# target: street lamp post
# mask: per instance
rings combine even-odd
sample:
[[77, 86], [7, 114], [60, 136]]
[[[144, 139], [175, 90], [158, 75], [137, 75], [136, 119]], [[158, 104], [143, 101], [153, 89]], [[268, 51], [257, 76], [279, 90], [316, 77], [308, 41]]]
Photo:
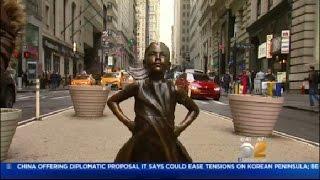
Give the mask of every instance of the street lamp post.
[[76, 66], [76, 61], [75, 63], [76, 59], [75, 61], [76, 58], [75, 57], [77, 46], [76, 42], [73, 42], [73, 69], [73, 75], [76, 75], [77, 72], [74, 72], [74, 71], [78, 71], [75, 69], [77, 69]]

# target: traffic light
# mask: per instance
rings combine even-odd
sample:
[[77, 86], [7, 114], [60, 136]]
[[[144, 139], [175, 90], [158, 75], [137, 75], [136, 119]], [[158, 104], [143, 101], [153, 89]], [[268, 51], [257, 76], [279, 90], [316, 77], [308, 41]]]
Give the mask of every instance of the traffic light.
[[24, 52], [23, 55], [25, 59], [31, 58], [29, 57], [31, 56], [30, 52]]

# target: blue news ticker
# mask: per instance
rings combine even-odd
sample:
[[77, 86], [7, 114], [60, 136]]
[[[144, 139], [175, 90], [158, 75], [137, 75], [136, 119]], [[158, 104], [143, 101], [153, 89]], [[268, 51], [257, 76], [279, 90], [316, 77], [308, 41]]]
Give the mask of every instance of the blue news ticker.
[[136, 177], [149, 178], [157, 177], [164, 178], [244, 178], [288, 178], [319, 179], [319, 163], [158, 163], [154, 164], [138, 163], [127, 164], [113, 163], [1, 163], [1, 179], [14, 178], [31, 178], [35, 179], [58, 178], [138, 178]]

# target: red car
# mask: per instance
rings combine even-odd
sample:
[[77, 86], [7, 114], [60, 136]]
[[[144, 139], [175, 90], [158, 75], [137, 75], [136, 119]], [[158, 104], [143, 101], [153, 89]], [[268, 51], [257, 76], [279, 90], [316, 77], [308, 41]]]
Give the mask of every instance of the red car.
[[186, 72], [188, 73], [184, 73], [179, 76], [178, 77], [176, 81], [176, 85], [178, 89], [182, 89], [186, 91], [191, 98], [212, 98], [215, 100], [219, 100], [220, 96], [220, 87], [212, 80], [210, 80], [208, 75], [206, 74], [201, 73], [197, 72]]

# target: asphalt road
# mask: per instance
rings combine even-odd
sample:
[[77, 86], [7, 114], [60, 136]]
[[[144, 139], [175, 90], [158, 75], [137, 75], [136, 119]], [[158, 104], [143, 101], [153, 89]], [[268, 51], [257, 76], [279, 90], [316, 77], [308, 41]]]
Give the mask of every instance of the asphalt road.
[[[319, 113], [283, 108], [280, 114], [280, 116], [275, 128], [275, 130], [281, 132], [297, 137], [305, 139], [311, 141], [319, 143]], [[64, 90], [62, 91], [51, 91], [41, 92], [41, 100], [40, 102], [41, 106], [40, 110], [42, 115], [72, 106], [72, 102], [68, 90]], [[19, 93], [17, 97], [17, 101], [13, 107], [23, 110], [22, 116], [22, 120], [26, 120], [35, 117], [35, 93]], [[231, 114], [227, 97], [221, 97], [220, 101], [206, 100], [194, 100], [202, 110], [210, 111], [223, 116], [231, 117]]]
[[[60, 91], [45, 91], [40, 93], [40, 115], [42, 115], [62, 109], [72, 106], [72, 102], [68, 90], [62, 90]], [[22, 120], [26, 120], [35, 117], [35, 93], [33, 92], [29, 92], [27, 93], [18, 93], [16, 101], [13, 108], [22, 109]]]

